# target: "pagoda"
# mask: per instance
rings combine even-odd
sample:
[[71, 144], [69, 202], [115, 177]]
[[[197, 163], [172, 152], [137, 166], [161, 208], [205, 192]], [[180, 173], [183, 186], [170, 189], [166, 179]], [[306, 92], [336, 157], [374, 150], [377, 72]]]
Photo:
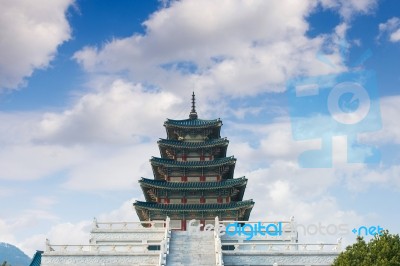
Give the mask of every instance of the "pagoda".
[[160, 150], [160, 157], [152, 157], [150, 161], [154, 177], [153, 179], [141, 178], [139, 182], [146, 201], [135, 201], [134, 206], [141, 221], [153, 221], [171, 219], [171, 228], [186, 230], [189, 221], [194, 219], [204, 225], [213, 223], [216, 216], [221, 220], [242, 221], [248, 221], [252, 209], [254, 205], [253, 200], [242, 200], [247, 182], [246, 177], [234, 178], [234, 171], [236, 160], [233, 156], [226, 157], [229, 141], [225, 138], [221, 138], [220, 134], [222, 125], [222, 120], [218, 119], [209, 120], [199, 119], [195, 107], [195, 94], [192, 93], [192, 107], [188, 119], [178, 120], [167, 119], [164, 123], [167, 135], [167, 139], [161, 139], [157, 142]]

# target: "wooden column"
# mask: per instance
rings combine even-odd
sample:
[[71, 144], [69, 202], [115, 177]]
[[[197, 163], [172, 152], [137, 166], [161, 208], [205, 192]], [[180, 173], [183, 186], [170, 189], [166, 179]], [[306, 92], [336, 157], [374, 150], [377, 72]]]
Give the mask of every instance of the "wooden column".
[[181, 229], [182, 231], [186, 231], [186, 221], [187, 220], [183, 219], [181, 221]]
[[202, 225], [200, 228], [201, 231], [204, 231], [205, 225], [205, 219], [201, 219], [200, 221], [200, 225], [201, 223]]

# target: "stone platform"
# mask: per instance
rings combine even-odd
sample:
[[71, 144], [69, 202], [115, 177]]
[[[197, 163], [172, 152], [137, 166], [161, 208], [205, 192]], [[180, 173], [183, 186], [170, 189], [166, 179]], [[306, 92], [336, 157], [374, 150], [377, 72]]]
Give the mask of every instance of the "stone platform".
[[[325, 266], [330, 265], [340, 252], [341, 246], [340, 242], [333, 244], [314, 244], [298, 243], [297, 232], [287, 225], [279, 236], [261, 235], [256, 235], [249, 239], [243, 235], [223, 233], [220, 229], [226, 227], [230, 223], [225, 221], [221, 222], [216, 217], [214, 225], [208, 226], [208, 228], [219, 228], [219, 230], [208, 230], [203, 227], [191, 228], [187, 231], [181, 231], [171, 230], [169, 218], [165, 221], [101, 223], [94, 221], [90, 239], [88, 245], [54, 245], [47, 240], [47, 249], [42, 255], [41, 266], [65, 266], [69, 265], [82, 266], [97, 266], [101, 265], [118, 266], [136, 265], [141, 266], [183, 266], [200, 265], [205, 266], [264, 265], [279, 266], [302, 265], [306, 266], [313, 265]], [[288, 225], [292, 224], [293, 220], [283, 222], [279, 222]], [[278, 222], [261, 222], [263, 224], [278, 224]], [[256, 224], [256, 222], [246, 222], [246, 224]]]

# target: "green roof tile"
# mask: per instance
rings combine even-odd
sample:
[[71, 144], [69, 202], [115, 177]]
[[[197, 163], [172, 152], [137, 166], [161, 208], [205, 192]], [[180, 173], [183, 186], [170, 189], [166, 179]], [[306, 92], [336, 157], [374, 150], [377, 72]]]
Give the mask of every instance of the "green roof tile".
[[159, 146], [166, 146], [180, 148], [206, 148], [218, 146], [223, 145], [227, 146], [229, 142], [230, 141], [225, 138], [217, 138], [219, 139], [214, 139], [201, 142], [191, 142], [175, 140], [164, 139], [160, 139], [158, 142]]
[[243, 208], [248, 207], [252, 208], [254, 204], [254, 200], [245, 200], [243, 201], [234, 202], [226, 203], [215, 203], [193, 204], [161, 204], [152, 202], [148, 202], [136, 201], [133, 205], [137, 208], [141, 208], [149, 210], [162, 211], [173, 211], [182, 212], [205, 211], [210, 211], [233, 210], [237, 210]]
[[163, 158], [153, 157], [150, 161], [152, 165], [162, 165], [168, 167], [183, 167], [187, 168], [188, 167], [192, 168], [209, 167], [216, 167], [228, 164], [232, 164], [231, 165], [235, 164], [236, 160], [233, 156], [228, 157], [220, 158], [214, 160], [206, 161], [176, 161], [172, 159], [167, 159]]
[[185, 127], [203, 127], [216, 126], [220, 126], [222, 125], [222, 121], [219, 119], [208, 120], [198, 119], [193, 119], [177, 120], [167, 119], [164, 123], [165, 126]]
[[248, 180], [244, 177], [239, 178], [225, 180], [218, 182], [168, 182], [164, 180], [157, 180], [142, 178], [139, 182], [141, 186], [145, 186], [158, 188], [163, 189], [168, 189], [191, 190], [195, 189], [200, 190], [207, 190], [223, 188], [227, 188], [239, 185], [246, 185]]

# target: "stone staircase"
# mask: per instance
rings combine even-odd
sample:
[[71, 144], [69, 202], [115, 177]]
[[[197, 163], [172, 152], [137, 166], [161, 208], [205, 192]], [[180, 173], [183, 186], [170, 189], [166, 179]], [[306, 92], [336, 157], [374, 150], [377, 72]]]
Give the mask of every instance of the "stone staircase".
[[215, 247], [213, 233], [212, 231], [191, 232], [185, 231], [172, 231], [171, 236], [169, 248], [169, 253], [167, 257], [166, 264], [168, 266], [211, 266], [215, 266], [216, 264]]

